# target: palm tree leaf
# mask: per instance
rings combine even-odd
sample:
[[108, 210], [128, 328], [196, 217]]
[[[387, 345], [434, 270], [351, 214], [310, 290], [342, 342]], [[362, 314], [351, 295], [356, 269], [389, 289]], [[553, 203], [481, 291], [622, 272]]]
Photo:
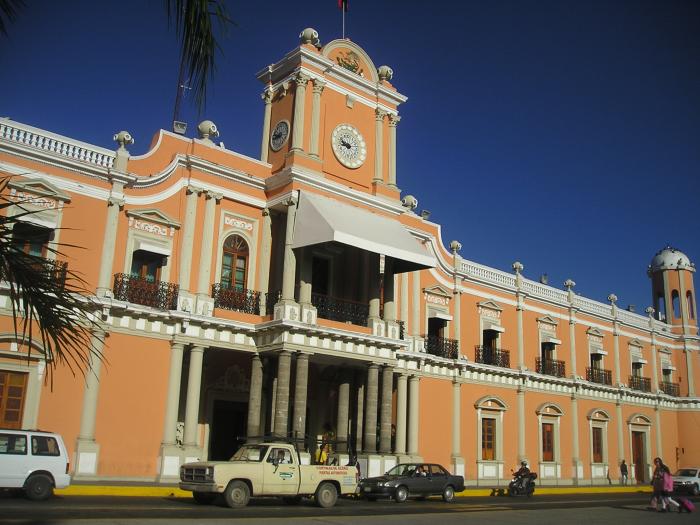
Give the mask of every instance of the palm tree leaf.
[[25, 6], [24, 0], [0, 0], [0, 33], [7, 36], [7, 26], [17, 18], [19, 10]]
[[225, 0], [165, 0], [166, 8], [170, 21], [175, 23], [177, 34], [181, 42], [180, 67], [181, 72], [187, 71], [194, 97], [199, 110], [203, 109], [206, 99], [207, 82], [215, 70], [215, 55], [217, 51], [221, 51], [221, 47], [215, 35], [214, 21], [218, 22], [219, 29], [225, 34], [228, 25], [233, 23], [229, 17], [225, 5]]

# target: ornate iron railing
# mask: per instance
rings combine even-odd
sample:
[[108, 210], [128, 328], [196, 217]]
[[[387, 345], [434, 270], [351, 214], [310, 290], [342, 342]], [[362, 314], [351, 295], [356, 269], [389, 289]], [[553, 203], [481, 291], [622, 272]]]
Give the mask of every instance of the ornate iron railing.
[[679, 383], [663, 381], [659, 383], [660, 389], [666, 394], [672, 396], [678, 397], [680, 394]]
[[399, 339], [404, 340], [405, 336], [405, 322], [401, 320], [398, 320], [397, 323], [399, 326]]
[[272, 315], [274, 312], [274, 307], [281, 298], [281, 290], [274, 290], [276, 291], [266, 292], [265, 297], [266, 302], [265, 305], [266, 315]]
[[114, 280], [114, 286], [113, 291], [115, 299], [167, 310], [173, 310], [177, 309], [177, 301], [179, 289], [178, 284], [158, 281], [152, 281], [126, 274], [116, 274]]
[[349, 322], [356, 325], [363, 326], [367, 325], [369, 310], [369, 304], [354, 301], [338, 299], [330, 296], [320, 294], [312, 293], [311, 300], [314, 307], [316, 307], [318, 317], [329, 320], [344, 322]]
[[459, 355], [459, 343], [457, 340], [431, 335], [423, 335], [425, 342], [425, 348], [428, 353], [436, 356], [454, 359], [457, 359]]
[[651, 392], [651, 382], [650, 378], [643, 377], [639, 376], [631, 375], [629, 378], [629, 384], [630, 388], [641, 391], [646, 392]]
[[508, 350], [496, 349], [485, 346], [477, 345], [475, 348], [475, 361], [478, 363], [497, 366], [505, 368], [510, 368], [510, 353]]
[[612, 385], [612, 375], [610, 370], [600, 368], [590, 367], [586, 367], [586, 380], [588, 381], [605, 385]]
[[226, 285], [220, 283], [212, 284], [212, 295], [215, 307], [230, 310], [239, 311], [251, 314], [258, 314], [260, 306], [260, 292], [255, 291], [242, 288], [230, 288]]
[[564, 361], [550, 359], [536, 358], [536, 372], [542, 374], [549, 375], [557, 377], [565, 377], [565, 365]]
[[[38, 271], [46, 273], [52, 280], [57, 281], [62, 285], [64, 285], [67, 277], [68, 263], [64, 261], [53, 260], [39, 257], [33, 257], [33, 259], [29, 264], [30, 266], [35, 267]], [[0, 280], [7, 280], [6, 276], [0, 268]]]

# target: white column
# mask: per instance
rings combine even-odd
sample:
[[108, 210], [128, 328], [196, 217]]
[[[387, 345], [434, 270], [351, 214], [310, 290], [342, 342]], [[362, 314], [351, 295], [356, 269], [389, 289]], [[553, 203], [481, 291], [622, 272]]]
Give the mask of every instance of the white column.
[[621, 401], [618, 399], [616, 402], [616, 411], [617, 431], [618, 453], [618, 464], [625, 456], [623, 434], [623, 419]]
[[304, 126], [305, 110], [306, 86], [310, 78], [307, 74], [299, 73], [295, 76], [296, 88], [294, 102], [293, 132], [292, 135], [292, 151], [303, 151]]
[[408, 377], [404, 374], [400, 374], [397, 381], [397, 423], [396, 428], [395, 451], [396, 455], [402, 455], [406, 453], [406, 434], [407, 404], [407, 383]]
[[122, 183], [114, 182], [112, 189], [112, 194], [107, 202], [107, 218], [105, 226], [98, 278], [97, 288], [96, 292], [98, 296], [105, 296], [111, 288], [112, 275], [117, 229], [120, 209], [124, 204], [122, 197], [123, 187]]
[[578, 405], [576, 395], [574, 394], [571, 399], [572, 436], [572, 456], [574, 473], [573, 475], [574, 483], [578, 485], [579, 479], [579, 466], [580, 460], [579, 437]]
[[396, 322], [395, 285], [393, 270], [394, 266], [392, 258], [387, 257], [385, 260], [384, 277], [384, 317], [385, 321], [392, 322]]
[[658, 374], [658, 370], [656, 341], [656, 337], [654, 332], [652, 330], [651, 339], [651, 348], [650, 352], [651, 354], [650, 358], [652, 363], [652, 375], [654, 384], [652, 392], [659, 390], [660, 384]]
[[657, 448], [656, 456], [663, 457], [662, 428], [660, 413], [660, 409], [658, 405], [655, 408], [655, 422], [656, 450]]
[[369, 253], [369, 277], [370, 281], [369, 286], [370, 290], [369, 305], [369, 320], [380, 320], [380, 285], [379, 262], [379, 255], [374, 253]]
[[341, 371], [340, 380], [338, 387], [338, 401], [337, 410], [336, 433], [336, 437], [338, 441], [337, 451], [341, 452], [346, 452], [350, 450], [350, 443], [348, 442], [349, 432], [350, 402], [350, 391], [351, 377], [349, 371], [345, 369]]
[[321, 105], [321, 94], [326, 84], [326, 82], [316, 77], [313, 82], [312, 92], [313, 90], [312, 108], [311, 123], [310, 146], [310, 150], [309, 152], [311, 156], [318, 157], [319, 149], [319, 137]]
[[411, 331], [410, 333], [415, 337], [420, 337], [420, 304], [421, 306], [420, 297], [420, 271], [411, 272], [412, 284], [412, 302]]
[[297, 199], [291, 198], [286, 201], [287, 211], [287, 219], [285, 240], [282, 295], [282, 301], [294, 302], [294, 290], [296, 266], [296, 260], [294, 252], [292, 248], [294, 233], [294, 226], [297, 207]]
[[525, 366], [524, 336], [523, 329], [523, 298], [522, 294], [518, 292], [517, 295], [517, 304], [516, 309], [517, 319], [517, 323], [518, 367], [522, 370]]
[[95, 437], [95, 423], [98, 399], [102, 361], [98, 356], [103, 353], [105, 333], [96, 333], [91, 336], [91, 345], [94, 350], [89, 355], [89, 366], [86, 373], [80, 428], [78, 439], [88, 441], [94, 441]]
[[621, 382], [620, 357], [619, 344], [619, 324], [615, 319], [613, 322], [613, 339], [614, 359], [615, 371], [616, 385], [619, 385]]
[[409, 308], [408, 279], [409, 273], [401, 273], [400, 276], [400, 319], [405, 323], [404, 328], [407, 332], [408, 324]]
[[276, 391], [275, 419], [274, 431], [277, 436], [287, 436], [288, 428], [289, 398], [291, 363], [291, 353], [287, 350], [280, 352], [278, 359], [277, 386]]
[[453, 391], [452, 429], [452, 457], [456, 458], [461, 456], [461, 432], [460, 434], [461, 426], [461, 383], [457, 381], [453, 381], [453, 386], [452, 393]]
[[197, 204], [199, 194], [202, 191], [189, 186], [186, 189], [186, 201], [184, 222], [182, 232], [182, 242], [179, 254], [179, 261], [180, 261], [178, 282], [180, 293], [190, 291], [191, 277], [191, 266], [195, 232]]
[[389, 117], [389, 127], [390, 131], [389, 144], [389, 165], [388, 182], [389, 186], [396, 187], [396, 128], [401, 118], [400, 116], [391, 114]]
[[518, 457], [519, 461], [523, 461], [527, 459], [525, 441], [525, 417], [526, 419], [525, 410], [525, 393], [521, 384], [517, 392], [518, 414]]
[[211, 192], [206, 192], [205, 196], [206, 200], [204, 220], [201, 236], [199, 272], [197, 291], [198, 297], [210, 297], [210, 292], [212, 255], [213, 251], [214, 224], [216, 204], [223, 196]]
[[694, 376], [693, 365], [692, 361], [694, 357], [694, 353], [687, 347], [688, 341], [684, 339], [684, 354], [686, 359], [688, 392], [689, 397], [695, 397], [694, 380]]
[[387, 113], [377, 108], [375, 110], [375, 164], [374, 175], [372, 183], [383, 182], [383, 164], [384, 160], [383, 153], [383, 123]]
[[265, 315], [267, 307], [267, 294], [269, 290], [269, 279], [271, 256], [272, 239], [270, 210], [266, 207], [262, 212], [263, 218], [262, 222], [261, 241], [261, 247], [259, 265], [259, 283], [258, 287], [260, 294], [260, 315]]
[[184, 446], [197, 447], [198, 443], [197, 435], [201, 385], [202, 368], [204, 348], [200, 346], [193, 346], [190, 351], [190, 356], [186, 405], [185, 418], [184, 441]]
[[391, 435], [392, 415], [393, 381], [393, 370], [391, 366], [384, 366], [382, 370], [381, 405], [380, 406], [380, 453], [387, 454], [391, 452]]
[[295, 437], [301, 437], [305, 436], [306, 422], [307, 394], [309, 358], [308, 354], [298, 353], [296, 360], [296, 369], [295, 384], [293, 418], [292, 427], [295, 433]]
[[261, 96], [265, 104], [261, 146], [261, 162], [268, 162], [269, 141], [270, 135], [271, 113], [271, 104], [274, 93], [271, 89], [266, 89]]
[[419, 431], [419, 376], [411, 376], [409, 380], [409, 411], [408, 434], [408, 454], [412, 456], [417, 456], [419, 451], [418, 449], [419, 445], [418, 435]]
[[259, 437], [263, 434], [261, 422], [262, 389], [263, 385], [263, 366], [262, 361], [258, 354], [254, 354], [251, 360], [251, 374], [248, 411], [247, 432], [247, 437]]
[[573, 309], [570, 309], [569, 331], [570, 345], [570, 362], [572, 377], [576, 377], [577, 373], [576, 361], [577, 357], [576, 350], [576, 321], [573, 316]]
[[176, 430], [178, 410], [179, 408], [181, 375], [182, 367], [184, 345], [181, 343], [173, 342], [171, 345], [171, 356], [166, 403], [164, 422], [163, 445], [174, 445], [176, 441]]

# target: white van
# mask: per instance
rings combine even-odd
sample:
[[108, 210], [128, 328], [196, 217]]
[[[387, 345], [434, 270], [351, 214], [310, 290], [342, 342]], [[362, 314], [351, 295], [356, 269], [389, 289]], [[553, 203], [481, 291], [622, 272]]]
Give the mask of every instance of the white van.
[[64, 488], [70, 485], [69, 464], [66, 448], [60, 435], [44, 431], [0, 429], [0, 489], [23, 489], [27, 497], [32, 500], [44, 500], [52, 496], [54, 488]]

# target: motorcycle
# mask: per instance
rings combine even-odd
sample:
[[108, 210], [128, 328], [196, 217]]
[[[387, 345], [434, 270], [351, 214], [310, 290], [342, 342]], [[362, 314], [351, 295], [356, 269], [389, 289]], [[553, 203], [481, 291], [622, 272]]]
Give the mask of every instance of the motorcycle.
[[508, 487], [508, 495], [512, 497], [515, 496], [522, 496], [531, 497], [535, 489], [535, 484], [534, 480], [537, 478], [537, 474], [533, 472], [529, 472], [524, 474], [514, 473], [513, 478]]

